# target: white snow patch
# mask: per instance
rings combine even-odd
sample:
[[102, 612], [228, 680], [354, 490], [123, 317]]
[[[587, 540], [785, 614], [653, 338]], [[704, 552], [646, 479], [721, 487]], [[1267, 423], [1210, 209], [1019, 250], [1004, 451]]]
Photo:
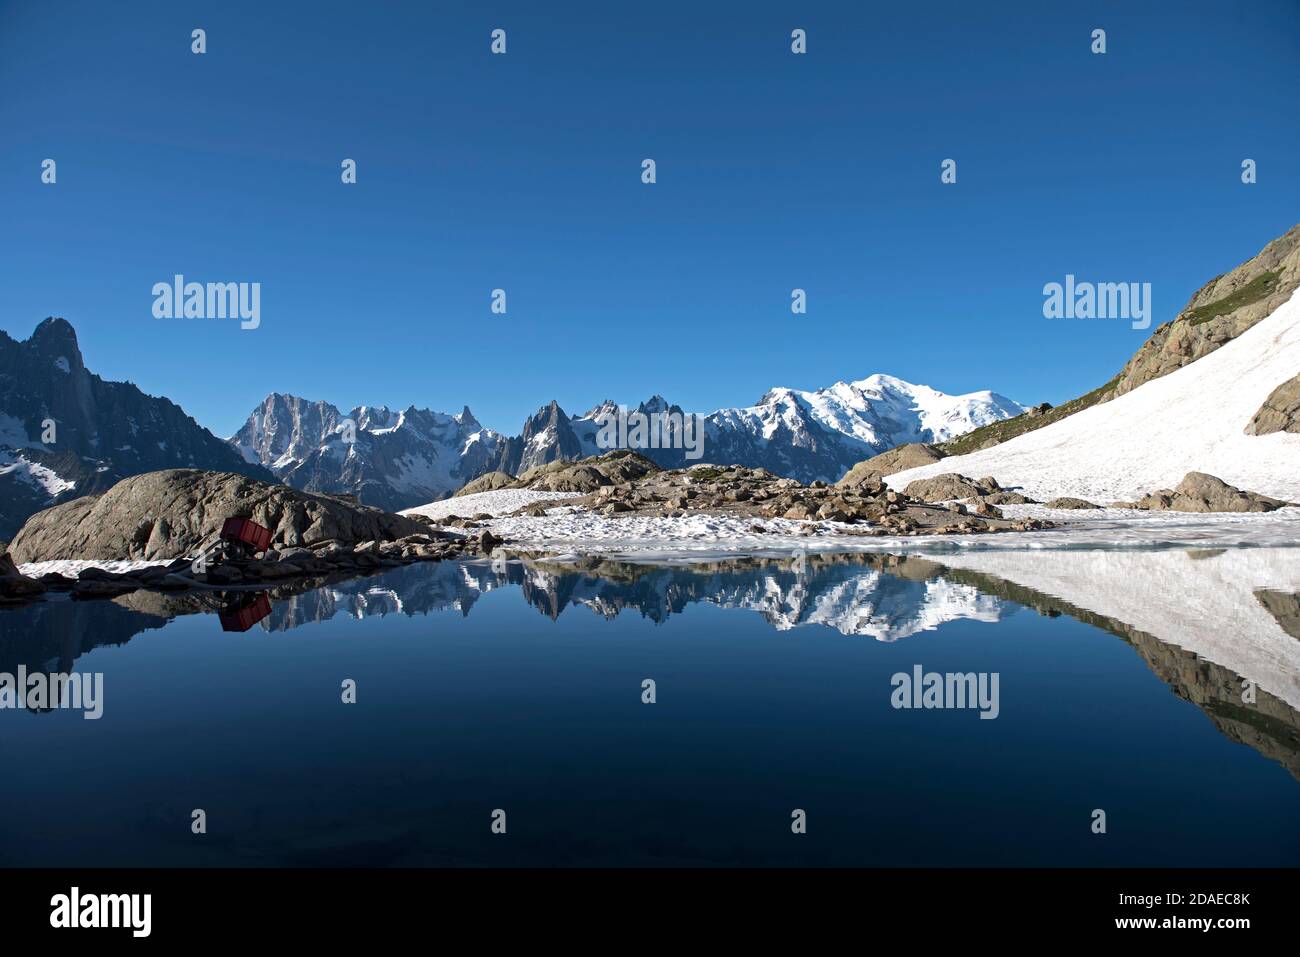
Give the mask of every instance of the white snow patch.
[[53, 572], [75, 579], [85, 569], [93, 568], [116, 574], [131, 572], [150, 567], [170, 564], [174, 559], [166, 560], [56, 560], [26, 563], [17, 566], [21, 573], [30, 577], [36, 577]]
[[70, 364], [68, 359], [64, 356], [59, 356], [54, 361], [55, 367], [66, 374], [70, 374]]
[[436, 520], [452, 515], [467, 517], [485, 513], [494, 516], [503, 515], [535, 502], [580, 497], [582, 493], [570, 492], [542, 492], [525, 489], [501, 489], [441, 500], [399, 512], [403, 515], [420, 514]]
[[43, 489], [48, 496], [54, 497], [75, 487], [76, 483], [62, 478], [54, 471], [43, 465], [31, 461], [20, 455], [16, 456], [8, 452], [0, 450], [0, 476], [11, 476], [35, 487]]

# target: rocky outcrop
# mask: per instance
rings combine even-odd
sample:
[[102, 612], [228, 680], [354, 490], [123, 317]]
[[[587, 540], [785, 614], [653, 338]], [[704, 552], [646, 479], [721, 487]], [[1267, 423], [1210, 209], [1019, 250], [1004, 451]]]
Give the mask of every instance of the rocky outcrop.
[[853, 487], [904, 470], [929, 464], [940, 460], [945, 454], [936, 447], [923, 443], [909, 443], [894, 448], [856, 464], [835, 484], [839, 487]]
[[1146, 510], [1165, 510], [1189, 512], [1269, 512], [1285, 506], [1287, 502], [1236, 488], [1211, 475], [1199, 472], [1189, 472], [1174, 490], [1162, 489], [1143, 497], [1133, 507]]
[[459, 496], [510, 488], [525, 488], [537, 491], [590, 493], [606, 486], [625, 484], [639, 480], [660, 470], [659, 466], [649, 459], [635, 452], [620, 450], [572, 461], [559, 459], [528, 469], [516, 478], [502, 471], [493, 472], [474, 480], [455, 494]]
[[515, 476], [503, 471], [495, 470], [472, 480], [454, 493], [452, 497], [457, 497], [512, 487], [516, 481]]
[[981, 485], [974, 480], [956, 473], [943, 473], [932, 477], [915, 480], [907, 485], [904, 491], [909, 496], [928, 502], [939, 502], [991, 495], [997, 490], [996, 486]]
[[632, 451], [614, 451], [601, 456], [593, 456], [574, 462], [556, 461], [527, 470], [518, 479], [519, 486], [542, 491], [565, 492], [592, 492], [604, 486], [625, 484], [639, 480], [660, 471], [660, 467], [648, 458]]
[[994, 506], [1001, 505], [1009, 505], [1036, 504], [1034, 500], [1020, 493], [1011, 491], [999, 491], [982, 497], [982, 501]]
[[170, 559], [191, 555], [215, 541], [226, 517], [248, 517], [273, 531], [272, 548], [301, 547], [331, 541], [345, 544], [392, 541], [427, 529], [413, 520], [331, 497], [307, 493], [235, 474], [186, 469], [154, 472], [125, 479], [101, 495], [84, 497], [46, 510], [29, 518], [9, 547], [16, 563], [64, 559], [108, 560], [117, 559]]
[[1289, 299], [1300, 283], [1300, 226], [1296, 226], [1281, 237], [1272, 241], [1255, 257], [1205, 284], [1173, 320], [1159, 327], [1120, 372], [1112, 397], [1122, 395], [1146, 382], [1169, 373], [1217, 349], [1246, 331]]
[[1300, 374], [1278, 386], [1269, 396], [1255, 415], [1245, 428], [1246, 434], [1257, 435], [1265, 435], [1279, 432], [1300, 433]]

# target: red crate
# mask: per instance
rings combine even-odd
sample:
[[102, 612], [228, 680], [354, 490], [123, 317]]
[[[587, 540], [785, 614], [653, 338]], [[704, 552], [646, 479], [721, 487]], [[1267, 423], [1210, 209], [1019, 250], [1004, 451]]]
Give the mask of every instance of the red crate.
[[272, 534], [270, 530], [247, 518], [232, 517], [225, 520], [221, 533], [221, 539], [241, 542], [249, 546], [256, 552], [265, 551], [270, 545]]

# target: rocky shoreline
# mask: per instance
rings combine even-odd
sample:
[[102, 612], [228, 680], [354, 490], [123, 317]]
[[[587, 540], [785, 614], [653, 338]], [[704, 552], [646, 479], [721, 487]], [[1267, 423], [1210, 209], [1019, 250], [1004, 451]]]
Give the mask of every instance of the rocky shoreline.
[[453, 535], [432, 529], [427, 533], [417, 533], [392, 541], [369, 541], [351, 545], [330, 539], [311, 546], [269, 550], [258, 558], [225, 558], [198, 571], [195, 560], [187, 557], [117, 572], [93, 566], [81, 569], [75, 576], [54, 571], [33, 578], [20, 574], [9, 555], [0, 556], [0, 602], [32, 600], [47, 592], [68, 592], [74, 598], [112, 597], [139, 589], [170, 591], [193, 589], [236, 590], [242, 588], [260, 589], [294, 579], [339, 576], [349, 577], [421, 561], [436, 561], [489, 554], [502, 541], [485, 528], [474, 534]]
[[[300, 580], [348, 577], [417, 562], [492, 555], [509, 543], [485, 524], [495, 516], [481, 512], [432, 518], [416, 513], [396, 515], [356, 504], [347, 497], [315, 495], [229, 473], [171, 470], [127, 478], [105, 493], [51, 508], [30, 518], [0, 561], [0, 603], [25, 603], [52, 591], [79, 599], [110, 597], [137, 590], [256, 590]], [[798, 535], [832, 534], [837, 537], [902, 537], [1026, 532], [1058, 526], [1038, 518], [1006, 518], [999, 505], [1040, 504], [988, 477], [973, 479], [954, 472], [914, 481], [901, 490], [890, 488], [873, 460], [853, 469], [835, 485], [779, 477], [762, 468], [703, 466], [666, 470], [634, 452], [620, 451], [576, 461], [555, 461], [517, 477], [492, 472], [466, 487], [465, 494], [523, 488], [542, 496], [504, 516], [544, 517], [559, 507], [611, 518], [713, 516], [746, 522], [754, 534], [773, 532], [765, 523], [778, 519], [794, 524]], [[1157, 490], [1135, 503], [1110, 503], [1110, 507], [1201, 512], [1267, 512], [1289, 503], [1237, 489], [1209, 475], [1191, 473], [1174, 489]], [[205, 560], [226, 517], [249, 517], [273, 533], [270, 546], [263, 554]], [[1058, 498], [1043, 504], [1054, 509], [1093, 509], [1102, 507], [1082, 499]], [[18, 565], [45, 562], [61, 566], [34, 577], [22, 574]], [[118, 570], [79, 563], [88, 561], [131, 566]], [[906, 465], [915, 455], [909, 452], [888, 465]]]
[[[80, 598], [110, 597], [134, 590], [253, 589], [296, 579], [365, 572], [417, 562], [489, 555], [505, 542], [482, 524], [490, 515], [451, 516], [436, 521], [419, 515], [391, 515], [336, 496], [317, 496], [232, 474], [174, 470], [129, 478], [100, 496], [87, 497], [36, 514], [20, 531], [0, 565], [0, 602], [27, 602], [54, 591]], [[601, 515], [681, 517], [697, 513], [753, 519], [758, 531], [766, 518], [800, 520], [810, 536], [821, 523], [831, 523], [837, 536], [902, 536], [1012, 532], [1051, 527], [1040, 520], [1008, 520], [993, 505], [930, 504], [886, 487], [876, 475], [849, 485], [805, 484], [759, 469], [706, 466], [666, 471], [634, 452], [615, 452], [575, 462], [554, 462], [514, 479], [497, 474], [484, 479], [489, 488], [526, 487], [540, 491], [578, 493], [578, 497], [538, 501], [517, 511], [537, 516], [558, 505], [582, 507]], [[250, 518], [274, 532], [271, 548], [260, 556], [195, 562], [215, 542], [222, 520], [233, 515]], [[141, 565], [116, 572], [99, 567], [54, 570], [34, 578], [22, 575], [16, 564], [86, 560], [116, 561], [133, 558]]]
[[[37, 599], [47, 592], [65, 592], [76, 598], [110, 597], [139, 589], [171, 590], [256, 588], [283, 581], [327, 575], [351, 575], [414, 562], [486, 554], [501, 543], [487, 528], [444, 529], [360, 505], [343, 497], [314, 495], [235, 474], [170, 469], [123, 480], [102, 495], [84, 497], [33, 515], [0, 557], [0, 603], [20, 603]], [[218, 539], [225, 518], [247, 517], [273, 532], [271, 546], [259, 556], [207, 558]], [[50, 571], [35, 578], [21, 574], [18, 564], [84, 561], [135, 565], [117, 572], [94, 566]]]

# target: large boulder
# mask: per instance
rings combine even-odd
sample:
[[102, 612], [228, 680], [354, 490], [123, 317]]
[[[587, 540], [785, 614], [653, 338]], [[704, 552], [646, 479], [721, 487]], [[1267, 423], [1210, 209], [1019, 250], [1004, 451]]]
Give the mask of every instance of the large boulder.
[[904, 490], [906, 495], [929, 503], [961, 499], [990, 494], [995, 490], [988, 487], [982, 487], [973, 480], [957, 473], [943, 473], [929, 478], [916, 479], [908, 484]]
[[1053, 499], [1045, 503], [1045, 507], [1056, 509], [1081, 510], [1098, 509], [1101, 507], [1082, 498], [1067, 496], [1061, 496]]
[[1189, 472], [1174, 490], [1158, 490], [1146, 496], [1136, 503], [1136, 508], [1151, 510], [1168, 510], [1188, 512], [1269, 512], [1285, 506], [1287, 502], [1236, 488], [1211, 475], [1199, 472]]
[[516, 481], [515, 477], [506, 472], [498, 470], [482, 475], [472, 480], [454, 493], [452, 497], [457, 497], [502, 489], [513, 486]]
[[1265, 435], [1279, 432], [1300, 433], [1300, 374], [1278, 386], [1268, 397], [1255, 415], [1245, 428], [1246, 434], [1257, 435]]
[[865, 483], [870, 484], [876, 479], [912, 468], [930, 464], [943, 458], [945, 454], [934, 446], [921, 443], [909, 443], [894, 448], [854, 465], [835, 485], [842, 487], [855, 487]]
[[981, 500], [992, 506], [1008, 505], [1036, 504], [1034, 500], [1020, 493], [1012, 491], [997, 491], [983, 497]]
[[83, 497], [30, 516], [9, 547], [16, 563], [66, 559], [171, 559], [190, 555], [216, 540], [225, 519], [244, 516], [272, 530], [272, 548], [307, 546], [332, 539], [345, 543], [395, 540], [425, 531], [424, 526], [410, 519], [328, 496], [308, 493], [231, 473], [183, 469], [153, 472], [124, 479], [100, 495]]

